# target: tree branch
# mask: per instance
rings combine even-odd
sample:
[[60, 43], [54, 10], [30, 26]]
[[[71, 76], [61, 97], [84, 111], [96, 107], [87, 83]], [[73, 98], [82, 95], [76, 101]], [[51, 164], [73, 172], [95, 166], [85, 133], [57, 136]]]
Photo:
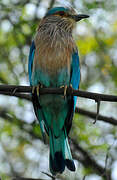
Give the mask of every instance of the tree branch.
[[[75, 112], [80, 114], [83, 115], [84, 115], [90, 118], [95, 119], [96, 119], [96, 117], [97, 113], [92, 112], [85, 110], [81, 108], [76, 108]], [[110, 117], [99, 115], [98, 114], [98, 119], [97, 120], [106, 122], [107, 123], [111, 123], [109, 124], [116, 125], [117, 127], [117, 119], [113, 118], [114, 117]]]
[[19, 177], [15, 177], [11, 179], [14, 180], [46, 180], [44, 179], [37, 178], [39, 179], [29, 178]]
[[18, 93], [17, 92], [14, 94], [10, 92], [9, 94], [9, 92], [1, 91], [0, 90], [0, 94], [3, 95], [12, 96], [24, 99], [30, 101], [32, 101], [31, 95], [30, 94]]
[[[94, 100], [97, 102], [100, 101], [104, 101], [117, 102], [117, 96], [112, 95], [98, 94], [100, 93], [87, 92], [80, 90], [75, 90], [71, 88], [68, 88], [67, 91], [67, 95], [71, 95], [78, 96], [84, 98], [86, 98]], [[12, 96], [18, 93], [31, 93], [32, 91], [32, 87], [30, 86], [23, 86], [7, 85], [0, 85], [0, 94], [5, 94], [6, 91], [7, 95], [12, 95]], [[40, 95], [47, 94], [56, 94], [60, 95], [64, 94], [64, 88], [40, 88]]]
[[[20, 86], [4, 85], [0, 85], [0, 94], [4, 95], [13, 96], [31, 101], [32, 99], [31, 100], [31, 95], [29, 94], [23, 94], [26, 93], [31, 93], [32, 91], [32, 87], [28, 86]], [[76, 111], [75, 112], [80, 114], [83, 115], [84, 115], [93, 119], [96, 119], [97, 114], [93, 112], [88, 111], [81, 108], [76, 108]], [[113, 125], [117, 125], [117, 119], [110, 117], [99, 115], [97, 120], [107, 122], [105, 123], [109, 123]], [[46, 92], [48, 89], [44, 88], [42, 89], [40, 89], [40, 95], [42, 93], [46, 93]], [[79, 96], [80, 93], [79, 92], [84, 93], [84, 95], [88, 94], [86, 93], [88, 92], [80, 91], [78, 89]], [[61, 93], [62, 95], [63, 91], [62, 93], [62, 88], [57, 88], [58, 91], [59, 89], [59, 93]], [[50, 89], [49, 87], [49, 93], [51, 92], [52, 94], [53, 90], [53, 89]], [[112, 97], [111, 96], [111, 95], [104, 95], [105, 96], [107, 96], [108, 99], [108, 96]], [[99, 96], [100, 99], [100, 95], [100, 94], [95, 93]], [[55, 92], [57, 93], [55, 88], [54, 91], [55, 94]], [[116, 100], [117, 96], [114, 96]], [[90, 97], [91, 95], [93, 93], [90, 93]], [[44, 90], [44, 92], [41, 92], [42, 91]], [[102, 93], [101, 96], [103, 96], [103, 95]], [[95, 94], [94, 92], [93, 94]]]

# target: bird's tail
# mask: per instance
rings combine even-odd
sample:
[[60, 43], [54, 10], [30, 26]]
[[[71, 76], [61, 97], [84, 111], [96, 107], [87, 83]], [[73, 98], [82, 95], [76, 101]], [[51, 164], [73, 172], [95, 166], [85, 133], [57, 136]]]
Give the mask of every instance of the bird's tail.
[[50, 165], [50, 170], [53, 175], [56, 175], [58, 173], [62, 173], [65, 169], [65, 165], [69, 170], [74, 171], [75, 171], [75, 165], [73, 160], [72, 157], [70, 149], [68, 142], [67, 133], [66, 135], [66, 130], [62, 130], [61, 135], [59, 137], [55, 137], [51, 130], [50, 130], [49, 134], [50, 140], [50, 157], [49, 161]]

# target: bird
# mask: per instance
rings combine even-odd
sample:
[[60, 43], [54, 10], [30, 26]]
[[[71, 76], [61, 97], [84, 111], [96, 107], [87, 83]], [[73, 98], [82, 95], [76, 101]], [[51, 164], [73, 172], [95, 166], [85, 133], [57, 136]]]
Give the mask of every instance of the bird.
[[[49, 164], [50, 172], [54, 175], [63, 173], [66, 167], [70, 170], [74, 172], [76, 168], [71, 152], [68, 140], [68, 136], [72, 125], [72, 121], [75, 110], [76, 105], [77, 97], [72, 95], [67, 95], [66, 92], [67, 88], [72, 88], [78, 91], [80, 82], [80, 67], [78, 51], [76, 44], [72, 35], [75, 24], [79, 21], [85, 18], [87, 18], [90, 16], [83, 14], [77, 14], [73, 8], [69, 7], [54, 7], [48, 11], [44, 17], [40, 22], [33, 40], [30, 48], [28, 66], [28, 71], [30, 84], [33, 88], [32, 93], [32, 100], [36, 116], [39, 122], [42, 135], [44, 142], [46, 141], [46, 133], [49, 137], [49, 144], [50, 148], [49, 159]], [[64, 88], [64, 95], [51, 94], [40, 95], [39, 91], [41, 87], [48, 88]]]

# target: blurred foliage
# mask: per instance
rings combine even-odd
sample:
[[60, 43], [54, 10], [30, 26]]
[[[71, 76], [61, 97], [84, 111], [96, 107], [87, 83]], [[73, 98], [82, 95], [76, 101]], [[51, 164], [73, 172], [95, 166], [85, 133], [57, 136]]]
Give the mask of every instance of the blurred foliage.
[[[117, 16], [117, 0], [95, 0], [70, 0], [68, 1], [63, 1], [64, 4], [69, 2], [78, 12], [86, 13], [90, 15], [89, 20], [79, 22], [74, 31], [74, 37], [78, 46], [81, 65], [81, 82], [80, 89], [96, 92], [112, 94], [117, 95]], [[34, 119], [33, 109], [31, 103], [24, 100], [11, 97], [0, 96], [0, 175], [3, 180], [9, 180], [11, 176], [16, 176], [16, 175], [36, 178], [40, 177], [46, 179], [47, 177], [40, 172], [44, 171], [48, 172], [48, 145], [44, 145], [41, 139], [41, 135], [40, 130]], [[43, 0], [33, 0], [29, 1], [25, 0], [0, 0], [0, 84], [5, 84], [24, 85], [28, 84], [27, 70], [28, 68], [28, 58], [29, 48], [40, 20], [51, 6], [56, 5], [61, 5], [59, 1]], [[108, 152], [109, 159], [108, 166], [112, 173], [112, 179], [116, 180], [117, 178], [116, 170], [117, 166], [117, 140], [116, 142], [117, 134], [117, 128], [104, 122], [97, 122], [94, 125], [89, 118], [76, 114], [74, 118], [71, 135], [79, 145], [80, 145], [95, 159], [97, 163], [103, 167], [105, 166], [105, 160]], [[86, 168], [83, 163], [76, 161], [77, 170], [74, 174], [67, 171], [59, 178], [62, 179], [72, 179], [81, 180], [86, 175], [86, 180], [90, 180], [93, 178], [98, 180], [103, 178], [92, 168]], [[114, 103], [105, 103], [101, 103], [100, 113], [109, 116], [117, 117], [116, 104]], [[78, 106], [79, 106], [88, 110], [96, 111], [96, 105], [94, 101], [78, 98]], [[75, 150], [76, 154], [80, 153]]]

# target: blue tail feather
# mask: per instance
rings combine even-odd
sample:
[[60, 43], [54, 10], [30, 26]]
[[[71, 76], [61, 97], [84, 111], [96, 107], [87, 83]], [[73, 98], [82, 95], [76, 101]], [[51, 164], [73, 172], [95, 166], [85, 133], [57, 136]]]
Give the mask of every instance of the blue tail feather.
[[61, 130], [61, 134], [60, 136], [56, 138], [51, 130], [50, 130], [49, 134], [50, 140], [50, 162], [49, 160], [50, 166], [50, 170], [53, 175], [56, 175], [58, 173], [62, 173], [65, 169], [65, 165], [69, 170], [74, 171], [75, 171], [75, 165], [73, 160], [72, 157], [70, 149], [68, 142], [67, 135], [66, 137], [66, 132], [63, 130]]
[[67, 159], [66, 158], [65, 163], [66, 165], [69, 170], [74, 171], [75, 171], [75, 165], [73, 160]]

